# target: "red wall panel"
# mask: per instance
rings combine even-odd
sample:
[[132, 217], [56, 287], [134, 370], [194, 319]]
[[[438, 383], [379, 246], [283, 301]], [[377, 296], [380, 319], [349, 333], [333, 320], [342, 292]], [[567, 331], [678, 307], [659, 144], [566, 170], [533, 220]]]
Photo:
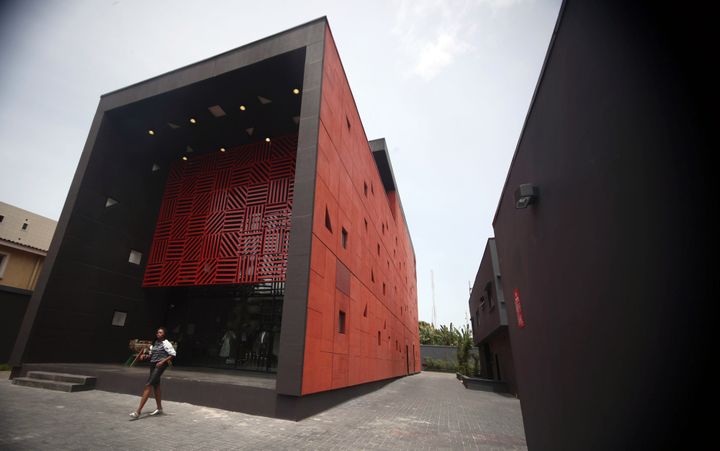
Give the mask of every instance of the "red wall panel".
[[[312, 233], [311, 266], [302, 388], [302, 395], [408, 374], [407, 360], [410, 374], [420, 370], [415, 263], [407, 227], [400, 212], [396, 191], [386, 194], [329, 28], [326, 32], [318, 146], [317, 173]], [[339, 333], [339, 311], [345, 312], [345, 333]], [[345, 247], [342, 242], [342, 228], [348, 233]]]
[[232, 283], [245, 284], [285, 280], [297, 146], [297, 134], [274, 138], [271, 143], [260, 142], [229, 149], [173, 162], [168, 177], [144, 277], [143, 286], [207, 285]]

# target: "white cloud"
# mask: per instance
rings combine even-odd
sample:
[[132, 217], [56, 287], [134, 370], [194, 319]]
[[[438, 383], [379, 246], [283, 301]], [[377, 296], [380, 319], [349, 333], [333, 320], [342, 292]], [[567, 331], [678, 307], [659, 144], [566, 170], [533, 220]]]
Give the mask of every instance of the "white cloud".
[[426, 80], [432, 79], [444, 68], [452, 63], [456, 57], [463, 54], [471, 48], [469, 44], [460, 40], [456, 34], [446, 33], [440, 33], [434, 41], [426, 43], [420, 53], [414, 67], [414, 72]]
[[405, 76], [416, 75], [427, 81], [432, 80], [461, 56], [472, 51], [476, 48], [472, 43], [476, 37], [476, 20], [479, 14], [488, 14], [493, 17], [497, 11], [519, 3], [524, 0], [458, 0], [454, 1], [436, 0], [398, 0], [395, 21], [392, 31], [399, 39], [402, 57], [400, 63], [407, 67]]

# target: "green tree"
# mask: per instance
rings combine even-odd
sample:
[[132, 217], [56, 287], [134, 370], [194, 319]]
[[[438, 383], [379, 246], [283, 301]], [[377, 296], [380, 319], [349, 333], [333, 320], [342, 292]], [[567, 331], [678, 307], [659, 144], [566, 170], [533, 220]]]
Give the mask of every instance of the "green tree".
[[449, 327], [442, 324], [439, 329], [434, 327], [433, 325], [424, 321], [419, 321], [418, 328], [419, 326], [420, 344], [431, 345], [438, 345], [457, 346], [460, 340], [461, 332], [450, 323]]
[[473, 376], [469, 362], [473, 345], [472, 334], [468, 325], [466, 325], [459, 333], [457, 345], [458, 372], [464, 375]]
[[425, 345], [429, 345], [434, 344], [433, 341], [435, 330], [431, 324], [424, 321], [419, 321], [419, 332], [420, 344]]

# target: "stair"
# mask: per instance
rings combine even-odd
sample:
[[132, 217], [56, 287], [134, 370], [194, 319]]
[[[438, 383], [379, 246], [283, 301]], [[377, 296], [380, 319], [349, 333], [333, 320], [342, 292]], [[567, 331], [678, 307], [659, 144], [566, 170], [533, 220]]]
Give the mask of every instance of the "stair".
[[67, 392], [72, 392], [95, 389], [96, 377], [90, 376], [61, 373], [42, 371], [29, 371], [25, 377], [17, 377], [12, 379], [14, 385], [42, 388]]

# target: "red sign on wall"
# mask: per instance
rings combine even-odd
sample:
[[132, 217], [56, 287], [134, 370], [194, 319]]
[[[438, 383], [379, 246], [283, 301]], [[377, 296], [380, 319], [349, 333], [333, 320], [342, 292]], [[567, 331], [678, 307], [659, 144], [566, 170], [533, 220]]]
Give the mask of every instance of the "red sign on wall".
[[519, 289], [515, 288], [514, 291], [514, 301], [517, 319], [519, 328], [525, 328], [525, 323], [523, 315], [521, 302], [520, 300]]

